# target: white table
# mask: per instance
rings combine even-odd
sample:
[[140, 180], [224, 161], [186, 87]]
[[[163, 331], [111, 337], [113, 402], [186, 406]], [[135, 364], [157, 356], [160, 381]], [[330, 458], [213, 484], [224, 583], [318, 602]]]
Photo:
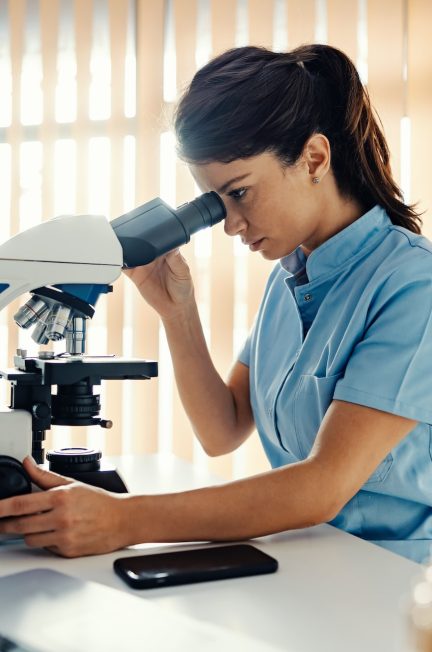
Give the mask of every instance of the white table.
[[[0, 548], [0, 575], [46, 566], [80, 578], [94, 581], [141, 596], [175, 611], [249, 635], [285, 650], [293, 649], [302, 652], [402, 652], [404, 623], [403, 602], [422, 569], [417, 564], [327, 525], [322, 525], [305, 530], [288, 532], [255, 540], [253, 544], [278, 559], [280, 568], [276, 574], [136, 592], [126, 586], [112, 571], [113, 560], [120, 556], [137, 554], [137, 547], [112, 554], [69, 560], [55, 557], [43, 550], [29, 550], [21, 543]], [[191, 465], [176, 459], [147, 456], [138, 459], [120, 458], [118, 465], [131, 490], [151, 493], [186, 489], [208, 484], [209, 476], [195, 471]], [[139, 548], [141, 552], [165, 549], [166, 545], [146, 545]], [[174, 545], [172, 549], [192, 547], [192, 544]]]

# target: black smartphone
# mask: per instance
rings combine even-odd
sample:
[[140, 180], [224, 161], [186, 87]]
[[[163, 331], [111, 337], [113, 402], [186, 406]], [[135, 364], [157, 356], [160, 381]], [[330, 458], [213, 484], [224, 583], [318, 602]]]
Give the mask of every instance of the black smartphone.
[[279, 566], [277, 560], [249, 544], [236, 544], [213, 547], [204, 547], [178, 551], [127, 557], [116, 559], [113, 564], [115, 572], [132, 588], [142, 589], [199, 582], [229, 578], [255, 575], [275, 572]]

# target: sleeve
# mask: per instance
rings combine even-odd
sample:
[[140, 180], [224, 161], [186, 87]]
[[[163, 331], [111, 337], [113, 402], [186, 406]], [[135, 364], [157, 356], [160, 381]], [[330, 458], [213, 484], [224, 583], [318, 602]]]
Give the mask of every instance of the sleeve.
[[336, 384], [334, 398], [367, 406], [409, 418], [432, 425], [432, 271], [418, 275], [415, 280], [401, 281], [401, 276], [407, 276], [399, 271], [386, 281], [370, 309], [369, 319], [362, 338], [355, 346], [350, 357], [343, 376]]
[[237, 360], [245, 365], [249, 367], [250, 366], [251, 344], [251, 334], [249, 334], [241, 350], [237, 357]]

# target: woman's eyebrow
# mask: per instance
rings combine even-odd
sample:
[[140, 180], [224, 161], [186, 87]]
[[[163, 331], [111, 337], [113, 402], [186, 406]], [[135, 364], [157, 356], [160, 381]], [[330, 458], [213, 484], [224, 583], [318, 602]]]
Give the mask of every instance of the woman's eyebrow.
[[220, 194], [224, 193], [228, 189], [230, 185], [236, 182], [238, 182], [244, 179], [249, 176], [250, 176], [251, 173], [249, 172], [231, 179], [218, 189], [217, 190], [218, 194]]

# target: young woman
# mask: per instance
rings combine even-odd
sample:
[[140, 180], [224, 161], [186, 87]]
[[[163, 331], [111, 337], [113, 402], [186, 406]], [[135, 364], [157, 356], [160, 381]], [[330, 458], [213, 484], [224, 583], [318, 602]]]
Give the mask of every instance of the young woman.
[[179, 150], [202, 191], [217, 190], [226, 204], [225, 232], [231, 236], [238, 235], [251, 251], [275, 262], [253, 329], [226, 383], [215, 370], [204, 339], [187, 262], [175, 251], [151, 264], [127, 272], [147, 302], [159, 313], [166, 331], [182, 401], [200, 442], [210, 456], [235, 451], [256, 427], [273, 470], [238, 482], [170, 495], [119, 496], [76, 483], [40, 469], [27, 460], [25, 466], [35, 482], [48, 491], [0, 502], [1, 532], [23, 533], [29, 546], [43, 546], [66, 556], [99, 553], [142, 541], [237, 540], [327, 522], [419, 561], [427, 555], [432, 537], [432, 317], [432, 246], [420, 233], [420, 219], [412, 207], [406, 205], [390, 171], [388, 148], [353, 63], [340, 51], [325, 45], [306, 45], [284, 54], [254, 47], [236, 48], [216, 58], [198, 72], [178, 105], [175, 124]]

